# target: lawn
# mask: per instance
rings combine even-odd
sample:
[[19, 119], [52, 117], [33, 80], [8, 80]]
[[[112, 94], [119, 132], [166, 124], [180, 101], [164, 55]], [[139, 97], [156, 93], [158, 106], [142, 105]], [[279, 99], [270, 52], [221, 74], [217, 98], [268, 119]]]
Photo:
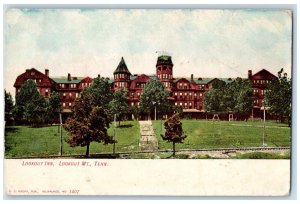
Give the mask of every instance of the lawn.
[[[191, 148], [189, 149], [208, 148], [219, 148], [242, 147], [257, 147], [262, 146], [263, 124], [261, 121], [253, 121], [246, 122], [242, 121], [217, 121], [195, 120], [182, 120], [183, 127], [185, 134], [187, 137], [184, 141], [184, 143], [176, 144], [176, 149], [184, 149]], [[289, 147], [291, 135], [290, 130], [286, 124], [278, 123], [274, 121], [266, 121], [266, 142], [270, 148], [278, 146], [285, 147]], [[153, 126], [157, 137], [160, 149], [168, 149], [172, 148], [172, 144], [162, 140], [161, 136], [164, 121], [152, 121]]]
[[[184, 130], [187, 137], [182, 144], [176, 144], [176, 149], [220, 148], [239, 147], [257, 147], [262, 145], [262, 132], [263, 134], [262, 122], [258, 121], [251, 122], [225, 121], [188, 120], [187, 120], [182, 120]], [[33, 128], [25, 126], [8, 126], [5, 131], [5, 158], [14, 158], [36, 156], [44, 156], [59, 155], [59, 146], [60, 144], [58, 126], [51, 126], [39, 128]], [[116, 128], [116, 138], [118, 142], [116, 145], [116, 152], [127, 152], [139, 150], [138, 146], [140, 135], [138, 121], [125, 121], [121, 123], [121, 127]], [[270, 148], [278, 146], [286, 147], [290, 147], [290, 129], [285, 124], [277, 123], [273, 121], [266, 121], [266, 142]], [[159, 144], [159, 149], [172, 149], [171, 143], [162, 140], [160, 135], [163, 129], [163, 121], [152, 121]], [[63, 155], [70, 155], [75, 154], [84, 155], [87, 147], [78, 147], [72, 148], [64, 141], [67, 136], [67, 132], [63, 129]], [[103, 145], [92, 141], [90, 148], [90, 154], [101, 153], [112, 153], [113, 145]], [[113, 135], [113, 127], [108, 130], [109, 135]]]
[[[60, 147], [60, 141], [59, 132], [58, 126], [52, 126], [37, 128], [33, 128], [25, 126], [10, 126], [5, 129], [5, 157], [8, 158], [21, 157], [40, 156], [59, 155]], [[116, 152], [124, 152], [138, 150], [138, 145], [140, 136], [139, 127], [139, 123], [136, 121], [125, 121], [121, 123], [121, 127], [116, 127], [116, 138], [118, 142], [116, 145]], [[86, 147], [77, 147], [73, 148], [69, 146], [70, 145], [64, 141], [67, 136], [67, 132], [63, 129], [63, 155], [78, 154], [85, 154]], [[113, 148], [112, 144], [108, 145], [104, 145], [96, 142], [92, 142], [90, 148], [90, 154], [99, 153], [111, 153]], [[108, 131], [109, 135], [113, 135], [113, 130], [112, 125]]]

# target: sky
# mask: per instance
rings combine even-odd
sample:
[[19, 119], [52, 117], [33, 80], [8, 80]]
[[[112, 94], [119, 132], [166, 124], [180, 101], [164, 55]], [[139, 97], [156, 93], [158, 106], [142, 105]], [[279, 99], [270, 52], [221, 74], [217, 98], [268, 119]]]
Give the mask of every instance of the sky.
[[73, 76], [86, 76], [95, 77], [99, 74], [106, 77], [113, 77], [113, 73], [123, 56], [129, 70], [133, 74], [155, 74], [155, 68], [157, 57], [162, 54], [172, 55], [174, 77], [189, 77], [194, 73], [194, 78], [205, 77], [246, 77], [250, 68], [254, 73], [264, 68], [275, 74], [283, 67], [290, 77], [291, 70], [292, 19], [290, 10], [265, 10], [261, 9], [227, 10], [181, 9], [156, 9], [150, 10], [126, 9], [122, 10], [114, 9], [9, 9], [4, 14], [4, 88], [14, 96], [15, 92], [13, 85], [17, 76], [33, 67], [42, 72], [46, 69], [50, 69], [50, 77], [59, 76], [67, 76], [68, 72]]

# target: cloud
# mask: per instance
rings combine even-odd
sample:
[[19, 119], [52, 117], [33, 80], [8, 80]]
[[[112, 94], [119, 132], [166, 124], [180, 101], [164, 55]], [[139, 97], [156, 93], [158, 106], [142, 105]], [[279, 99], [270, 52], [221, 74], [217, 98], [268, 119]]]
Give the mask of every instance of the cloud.
[[10, 9], [5, 12], [5, 68], [4, 72], [5, 80], [4, 88], [14, 93], [13, 83], [16, 77], [28, 68], [34, 67], [42, 71], [46, 68], [50, 69], [50, 76], [66, 76], [68, 72], [73, 75], [94, 77], [98, 74], [110, 77], [123, 55], [131, 73], [144, 73], [148, 74], [155, 73], [155, 67], [157, 55], [156, 51], [165, 51], [171, 54], [174, 62], [174, 76], [188, 76], [192, 73], [197, 77], [246, 77], [248, 68], [255, 72], [265, 67], [275, 74], [283, 66], [290, 74], [291, 56], [291, 16], [286, 11], [280, 10], [205, 10], [189, 9], [163, 10], [155, 9], [151, 10], [81, 9]]

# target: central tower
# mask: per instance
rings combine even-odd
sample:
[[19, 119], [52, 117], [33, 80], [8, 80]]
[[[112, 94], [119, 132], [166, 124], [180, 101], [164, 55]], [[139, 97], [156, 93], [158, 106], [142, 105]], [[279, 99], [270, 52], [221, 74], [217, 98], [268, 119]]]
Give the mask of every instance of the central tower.
[[164, 85], [166, 89], [170, 89], [172, 88], [173, 70], [173, 65], [171, 57], [172, 56], [162, 55], [158, 57], [156, 67], [156, 73], [157, 79], [161, 81]]

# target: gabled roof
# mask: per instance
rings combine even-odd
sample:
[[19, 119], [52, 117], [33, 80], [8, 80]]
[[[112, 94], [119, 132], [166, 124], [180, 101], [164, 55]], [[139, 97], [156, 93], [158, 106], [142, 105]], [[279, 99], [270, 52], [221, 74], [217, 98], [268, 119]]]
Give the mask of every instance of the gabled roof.
[[276, 77], [276, 76], [267, 70], [265, 69], [261, 69], [261, 70], [252, 75], [252, 77], [259, 75], [264, 74], [268, 75], [272, 77]]
[[186, 81], [190, 83], [191, 83], [191, 80], [190, 80], [186, 78], [182, 77], [183, 78], [177, 78], [173, 81], [176, 83], [179, 81]]
[[125, 62], [123, 58], [124, 57], [122, 57], [120, 62], [117, 68], [114, 72], [114, 74], [119, 73], [126, 73], [131, 75], [130, 71], [129, 71]]
[[149, 76], [148, 76], [144, 74], [140, 74], [142, 75], [137, 75], [137, 77], [132, 81], [139, 82], [145, 82], [149, 80]]
[[30, 68], [32, 69], [26, 69], [26, 71], [18, 76], [16, 79], [15, 84], [14, 82], [14, 87], [17, 86], [19, 86], [23, 84], [23, 83], [22, 79], [25, 78], [31, 79], [32, 78], [36, 78], [34, 77], [30, 77], [32, 76], [28, 77], [30, 78], [26, 77], [26, 75], [28, 72], [34, 72], [38, 74], [39, 75], [43, 76], [43, 77], [48, 79], [49, 81], [49, 83], [54, 83], [54, 80], [48, 76], [34, 68]]

